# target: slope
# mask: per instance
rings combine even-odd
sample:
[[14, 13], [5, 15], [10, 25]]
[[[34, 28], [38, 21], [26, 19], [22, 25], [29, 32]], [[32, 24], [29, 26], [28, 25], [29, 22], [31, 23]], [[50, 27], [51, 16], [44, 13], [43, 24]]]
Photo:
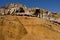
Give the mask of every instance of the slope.
[[1, 17], [0, 15], [0, 40], [60, 40], [60, 25], [54, 23], [47, 20], [35, 17], [21, 16], [3, 16]]
[[28, 34], [21, 40], [60, 40], [60, 25], [56, 24], [54, 24], [54, 23], [44, 19], [42, 19], [35, 17], [26, 17], [28, 16], [24, 17], [19, 17], [18, 15], [18, 18], [27, 30], [28, 32]]
[[0, 16], [0, 40], [20, 40], [23, 36], [27, 34], [27, 32], [23, 25], [18, 21], [16, 17], [12, 16]]

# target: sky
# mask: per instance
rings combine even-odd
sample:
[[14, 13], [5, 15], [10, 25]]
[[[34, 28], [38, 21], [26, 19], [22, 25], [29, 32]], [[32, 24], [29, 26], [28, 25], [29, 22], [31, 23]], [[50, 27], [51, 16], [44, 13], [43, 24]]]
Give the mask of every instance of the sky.
[[0, 6], [4, 6], [11, 3], [20, 3], [25, 5], [30, 8], [32, 8], [36, 7], [45, 9], [49, 11], [56, 12], [60, 13], [60, 0], [0, 0]]

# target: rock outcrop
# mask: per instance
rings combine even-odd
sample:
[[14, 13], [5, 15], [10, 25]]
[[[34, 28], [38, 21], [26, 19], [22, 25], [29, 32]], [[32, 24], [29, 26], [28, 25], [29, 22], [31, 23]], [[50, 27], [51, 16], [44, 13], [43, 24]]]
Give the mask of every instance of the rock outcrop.
[[55, 19], [60, 18], [59, 14], [60, 16], [60, 14], [56, 13], [57, 12], [52, 12], [39, 8], [28, 8], [24, 5], [20, 4], [12, 4], [12, 3], [4, 7], [1, 7], [0, 10], [0, 15], [14, 15], [27, 16], [32, 16], [45, 19], [50, 20], [56, 21], [55, 20]]

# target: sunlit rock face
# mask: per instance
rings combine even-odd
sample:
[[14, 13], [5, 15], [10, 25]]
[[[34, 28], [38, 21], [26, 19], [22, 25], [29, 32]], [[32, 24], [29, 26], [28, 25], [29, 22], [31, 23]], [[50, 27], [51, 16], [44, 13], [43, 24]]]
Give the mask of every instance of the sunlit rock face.
[[0, 15], [4, 15], [4, 8], [0, 8]]
[[[44, 9], [41, 9], [41, 8], [29, 8], [22, 4], [17, 3], [17, 4], [12, 3], [7, 5], [8, 5], [0, 8], [0, 15], [24, 15], [24, 14], [29, 16], [34, 16], [39, 18], [42, 18], [42, 19], [55, 20], [56, 18], [59, 18], [60, 13], [59, 15], [57, 13], [54, 12], [50, 12]], [[39, 10], [37, 11], [37, 10]], [[58, 15], [58, 16], [57, 16]], [[54, 19], [55, 18], [55, 19]]]
[[17, 3], [19, 4], [16, 4], [12, 3], [8, 5], [7, 4], [8, 8], [19, 7], [27, 7], [25, 5], [21, 4]]
[[43, 15], [42, 13], [43, 17], [44, 18], [45, 18], [46, 20], [48, 12], [49, 11], [43, 10]]

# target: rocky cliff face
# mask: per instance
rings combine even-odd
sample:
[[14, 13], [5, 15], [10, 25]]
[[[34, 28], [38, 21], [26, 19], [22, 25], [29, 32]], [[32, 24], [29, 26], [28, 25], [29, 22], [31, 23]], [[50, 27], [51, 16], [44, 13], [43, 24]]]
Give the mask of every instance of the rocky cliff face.
[[58, 16], [58, 14], [54, 12], [50, 12], [46, 10], [38, 8], [28, 8], [24, 5], [20, 4], [8, 4], [7, 6], [3, 7], [0, 8], [0, 15], [20, 15], [25, 16], [23, 15], [28, 16], [33, 16], [45, 19], [51, 20], [55, 20], [55, 19], [60, 17], [60, 15], [59, 17], [60, 13]]

